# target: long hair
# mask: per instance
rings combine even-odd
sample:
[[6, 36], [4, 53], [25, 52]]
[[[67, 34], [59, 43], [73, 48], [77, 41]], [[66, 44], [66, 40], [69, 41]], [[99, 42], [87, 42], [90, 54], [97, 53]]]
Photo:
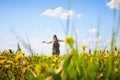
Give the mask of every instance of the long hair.
[[53, 37], [57, 40], [58, 40], [56, 35], [53, 35]]

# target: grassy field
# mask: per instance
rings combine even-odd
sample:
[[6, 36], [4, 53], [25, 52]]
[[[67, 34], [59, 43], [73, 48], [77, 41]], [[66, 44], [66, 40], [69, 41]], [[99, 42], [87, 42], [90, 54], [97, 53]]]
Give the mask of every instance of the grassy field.
[[115, 48], [114, 53], [110, 53], [112, 52], [106, 50], [102, 51], [103, 50], [96, 50], [98, 49], [91, 51], [86, 51], [87, 46], [86, 45], [82, 45], [81, 48], [84, 50], [79, 53], [75, 46], [74, 48], [75, 40], [74, 41], [73, 37], [68, 37], [65, 39], [65, 43], [69, 45], [70, 49], [70, 50], [67, 55], [61, 56], [53, 56], [39, 55], [27, 56], [23, 56], [26, 54], [22, 51], [19, 51], [13, 52], [10, 50], [1, 52], [0, 55], [0, 71], [1, 77], [0, 75], [0, 80], [119, 80], [120, 78], [120, 48]]
[[[112, 24], [108, 23], [112, 26], [106, 26], [104, 27], [112, 28], [111, 38], [110, 42], [107, 47], [111, 47], [110, 48], [109, 50], [102, 50], [98, 49], [99, 41], [96, 41], [96, 45], [94, 45], [95, 49], [93, 50], [89, 49], [86, 45], [76, 46], [78, 45], [77, 40], [77, 34], [75, 30], [74, 18], [72, 21], [70, 15], [72, 14], [68, 13], [66, 14], [67, 16], [66, 23], [65, 21], [65, 25], [66, 26], [62, 25], [64, 33], [66, 37], [64, 41], [69, 47], [69, 49], [66, 54], [62, 56], [52, 55], [38, 55], [40, 54], [35, 55], [34, 51], [32, 51], [32, 48], [29, 41], [28, 36], [27, 39], [28, 43], [27, 43], [18, 35], [14, 35], [17, 34], [13, 29], [13, 36], [28, 50], [31, 55], [25, 56], [26, 53], [21, 49], [19, 45], [18, 44], [18, 48], [14, 53], [13, 51], [9, 49], [10, 50], [1, 51], [0, 54], [0, 80], [120, 80], [120, 47], [116, 47], [116, 38], [119, 37], [120, 27], [120, 12], [118, 11], [113, 10], [113, 20]], [[101, 19], [98, 19], [97, 26], [96, 24], [96, 29], [98, 30], [96, 33], [95, 39], [98, 39], [100, 36]], [[68, 0], [68, 10], [69, 11], [71, 10], [72, 4], [71, 0]], [[37, 25], [35, 21], [32, 21], [32, 18], [31, 18], [30, 18], [33, 23], [32, 26], [36, 26]], [[76, 41], [72, 36], [67, 36], [71, 35], [72, 32], [72, 35], [76, 37]], [[26, 17], [24, 17], [26, 21], [29, 21]], [[80, 27], [84, 27], [86, 26], [81, 26], [81, 22], [79, 26]], [[50, 26], [52, 25], [47, 24], [49, 22], [45, 22], [45, 23]], [[98, 17], [100, 17], [100, 13], [98, 13]], [[18, 24], [16, 23], [11, 20], [14, 24]], [[87, 9], [89, 9], [89, 7], [87, 4]], [[37, 8], [31, 7], [35, 10]], [[19, 15], [22, 15], [22, 11]], [[109, 17], [107, 13], [103, 15], [107, 15]], [[20, 24], [25, 24], [21, 22], [20, 22]], [[83, 23], [87, 24], [87, 21]], [[23, 20], [21, 16], [20, 16], [22, 21]], [[15, 15], [15, 19], [16, 20], [17, 19]], [[105, 20], [108, 21], [109, 18]], [[93, 11], [91, 10], [90, 10], [91, 13]], [[28, 12], [28, 8], [26, 11]], [[49, 9], [50, 11], [53, 9]], [[25, 12], [23, 14], [26, 15]], [[71, 22], [73, 22], [72, 26]], [[40, 28], [41, 22], [39, 26]], [[82, 34], [83, 36], [86, 34]], [[7, 24], [9, 23], [4, 22]], [[40, 32], [38, 35], [41, 34]], [[30, 12], [33, 10], [29, 9], [31, 10]], [[13, 19], [14, 19], [14, 18], [12, 15]], [[86, 20], [89, 21], [89, 20], [90, 19]], [[81, 6], [80, 9], [82, 8]], [[62, 12], [63, 13], [64, 9]], [[32, 16], [33, 17], [34, 13]], [[72, 29], [71, 31], [69, 30]], [[88, 11], [89, 14], [89, 10]]]

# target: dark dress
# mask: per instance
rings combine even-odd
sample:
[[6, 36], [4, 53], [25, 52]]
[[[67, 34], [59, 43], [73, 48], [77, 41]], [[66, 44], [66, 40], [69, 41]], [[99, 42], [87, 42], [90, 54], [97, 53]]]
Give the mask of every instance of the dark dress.
[[55, 55], [59, 55], [60, 53], [59, 47], [59, 43], [58, 40], [55, 40], [53, 41], [53, 45], [52, 52], [53, 50], [52, 54]]

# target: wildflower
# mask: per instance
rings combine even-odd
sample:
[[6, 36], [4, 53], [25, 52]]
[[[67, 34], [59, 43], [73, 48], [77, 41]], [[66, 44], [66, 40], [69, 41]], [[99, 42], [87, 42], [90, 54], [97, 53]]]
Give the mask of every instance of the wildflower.
[[114, 54], [114, 57], [118, 57], [118, 54]]
[[24, 74], [27, 69], [26, 67], [25, 67], [24, 68], [23, 66], [22, 71]]
[[58, 69], [60, 65], [58, 63], [55, 68]]
[[103, 71], [100, 75], [100, 77], [103, 77], [104, 76]]
[[9, 68], [11, 66], [9, 65], [5, 65], [5, 68]]
[[25, 52], [22, 51], [21, 54], [24, 55], [25, 55]]
[[7, 63], [12, 64], [14, 64], [14, 62], [9, 60], [8, 59]]
[[58, 58], [54, 58], [53, 61], [54, 62], [56, 63], [58, 60]]
[[27, 62], [23, 61], [23, 65], [27, 64], [25, 63]]
[[6, 59], [6, 57], [2, 56], [0, 56], [0, 59]]
[[6, 62], [8, 60], [2, 59], [4, 60], [0, 60], [0, 64], [2, 64]]
[[118, 47], [117, 52], [120, 53], [120, 48], [119, 49]]
[[83, 50], [84, 52], [87, 47], [86, 45], [82, 45], [81, 47]]
[[84, 49], [88, 47], [86, 45], [82, 45], [82, 46], [80, 47]]
[[114, 61], [114, 64], [117, 65], [119, 64], [119, 61], [115, 60], [117, 61]]
[[16, 54], [15, 59], [24, 58], [24, 54], [26, 53], [22, 52], [19, 52], [21, 53]]
[[91, 57], [89, 61], [91, 64], [93, 62], [93, 58]]
[[39, 64], [38, 63], [35, 67], [35, 70], [37, 74], [37, 75], [41, 75], [42, 76], [46, 75], [46, 73], [48, 70], [48, 66], [46, 64], [42, 63]]
[[66, 37], [64, 41], [65, 41], [66, 45], [67, 44], [72, 48], [73, 45], [75, 40], [74, 39], [72, 36], [67, 36], [69, 37]]
[[106, 54], [102, 57], [105, 59], [109, 58], [109, 56], [110, 55]]
[[52, 62], [51, 67], [55, 67], [55, 64], [53, 63]]
[[115, 73], [118, 73], [119, 71], [118, 67], [117, 69], [116, 67], [114, 70]]
[[47, 59], [51, 59], [51, 56], [47, 56]]
[[100, 74], [97, 78], [99, 79], [103, 77], [104, 76], [103, 72], [101, 73]]

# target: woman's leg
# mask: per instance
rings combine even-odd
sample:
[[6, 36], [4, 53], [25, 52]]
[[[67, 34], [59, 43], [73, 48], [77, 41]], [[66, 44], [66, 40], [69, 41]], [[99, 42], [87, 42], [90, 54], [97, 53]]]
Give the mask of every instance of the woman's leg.
[[60, 53], [59, 49], [53, 49], [52, 54], [54, 55], [58, 55], [58, 57]]

